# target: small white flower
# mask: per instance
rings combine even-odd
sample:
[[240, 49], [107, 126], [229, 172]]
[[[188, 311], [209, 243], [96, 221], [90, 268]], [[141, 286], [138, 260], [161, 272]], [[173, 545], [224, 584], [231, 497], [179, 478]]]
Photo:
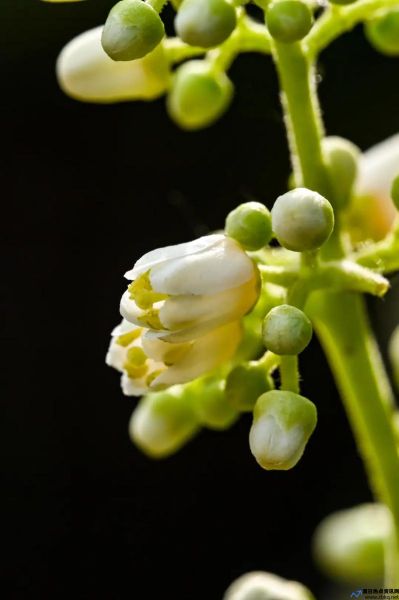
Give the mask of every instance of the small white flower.
[[192, 340], [214, 329], [243, 317], [255, 305], [259, 292], [259, 281], [257, 268], [253, 262], [235, 241], [221, 234], [216, 234], [203, 237], [191, 242], [155, 250], [143, 256], [124, 277], [134, 280], [122, 298], [120, 310], [123, 317], [138, 326], [143, 326], [158, 332], [158, 338], [172, 342], [184, 342]]
[[250, 572], [238, 578], [228, 589], [223, 600], [312, 600], [314, 596], [301, 584], [294, 581], [289, 581], [270, 573], [260, 571], [258, 572]]
[[60, 53], [57, 63], [57, 77], [60, 86], [65, 93], [73, 98], [82, 101], [98, 103], [110, 103], [137, 99], [150, 100], [160, 96], [165, 92], [169, 81], [169, 69], [162, 45], [141, 59], [125, 62], [116, 62], [109, 58], [103, 49], [101, 43], [102, 25], [85, 32], [70, 41]]
[[190, 342], [178, 343], [170, 343], [158, 338], [154, 333], [124, 321], [112, 332], [112, 338], [105, 362], [122, 373], [121, 383], [124, 395], [140, 396], [150, 389], [158, 389], [190, 381], [216, 368], [233, 356], [241, 340], [242, 334], [240, 323], [236, 321], [220, 327]]
[[378, 240], [385, 236], [391, 226], [396, 215], [396, 211], [390, 196], [392, 181], [399, 173], [399, 133], [370, 148], [361, 156], [359, 163], [359, 171], [354, 195], [358, 198], [351, 210], [350, 220], [357, 231], [354, 239], [360, 240], [369, 237]]

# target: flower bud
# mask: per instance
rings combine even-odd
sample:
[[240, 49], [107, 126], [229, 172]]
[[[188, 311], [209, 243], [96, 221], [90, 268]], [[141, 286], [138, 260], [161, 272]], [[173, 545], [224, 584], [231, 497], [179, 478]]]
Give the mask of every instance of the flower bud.
[[250, 448], [252, 453], [260, 466], [267, 470], [288, 470], [295, 466], [303, 454], [306, 444], [315, 428], [317, 420], [317, 413], [315, 405], [303, 396], [292, 392], [279, 390], [272, 390], [264, 394], [257, 400], [254, 411], [254, 418], [249, 437]]
[[75, 99], [86, 102], [103, 103], [110, 103], [138, 99], [150, 100], [159, 96], [166, 91], [170, 79], [169, 64], [162, 43], [145, 57], [134, 61], [116, 62], [110, 59], [103, 49], [101, 43], [101, 37], [102, 27], [97, 27], [81, 34], [69, 42], [62, 50], [57, 61], [57, 77], [59, 85], [66, 94]]
[[220, 430], [229, 428], [236, 420], [238, 416], [238, 412], [227, 400], [225, 393], [225, 381], [220, 379], [204, 379], [196, 381], [190, 389], [190, 398], [193, 404], [193, 408], [200, 424], [211, 429]]
[[102, 44], [105, 51], [114, 61], [129, 61], [143, 57], [156, 47], [162, 39], [164, 35], [164, 26], [157, 12], [148, 4], [140, 0], [121, 0], [111, 9], [104, 27], [102, 35]]
[[225, 0], [183, 0], [175, 19], [175, 28], [178, 35], [184, 42], [193, 46], [197, 46], [208, 48], [221, 44], [232, 32], [236, 25], [236, 12], [234, 6]]
[[395, 206], [398, 211], [399, 209], [399, 173], [394, 179], [392, 183], [391, 190], [391, 197]]
[[371, 21], [366, 24], [366, 33], [369, 40], [376, 50], [384, 54], [391, 56], [399, 56], [399, 8], [396, 8]]
[[225, 228], [226, 234], [238, 241], [245, 250], [252, 251], [256, 251], [267, 245], [271, 239], [272, 235], [271, 216], [269, 211], [263, 204], [256, 202], [248, 202], [240, 205], [228, 214], [226, 221]]
[[312, 594], [300, 583], [293, 581], [289, 581], [270, 573], [258, 571], [260, 572], [250, 572], [240, 577], [235, 581], [231, 585], [225, 593], [223, 600], [313, 600]]
[[383, 578], [384, 570], [384, 546], [390, 534], [390, 521], [389, 514], [385, 506], [377, 504], [364, 504], [353, 508], [337, 512], [327, 517], [320, 523], [315, 532], [313, 542], [313, 551], [315, 559], [322, 570], [332, 578], [350, 584], [372, 584], [380, 582]]
[[227, 400], [238, 412], [251, 412], [253, 409], [258, 398], [264, 393], [272, 389], [273, 385], [272, 380], [267, 373], [264, 366], [255, 361], [250, 361], [237, 366], [229, 374], [226, 380], [226, 386], [225, 391]]
[[331, 204], [322, 196], [318, 193], [305, 188], [297, 188], [278, 197], [271, 211], [273, 230], [280, 244], [287, 249], [299, 252], [317, 249], [325, 243], [331, 235], [334, 225], [334, 214]]
[[163, 458], [176, 452], [196, 433], [199, 427], [195, 414], [187, 397], [183, 386], [173, 386], [166, 391], [151, 393], [142, 398], [132, 415], [129, 425], [129, 433], [132, 440], [142, 451], [153, 458]]
[[344, 209], [350, 201], [355, 181], [357, 176], [360, 151], [353, 143], [343, 138], [334, 136], [323, 139], [323, 151], [333, 193], [333, 205], [339, 209]]
[[291, 43], [298, 41], [305, 37], [310, 30], [313, 22], [313, 17], [309, 6], [305, 3], [299, 0], [278, 0], [271, 3], [267, 9], [266, 14], [266, 23], [270, 33], [278, 42]]
[[391, 364], [392, 370], [396, 385], [399, 389], [399, 326], [397, 326], [392, 335], [389, 344], [389, 356]]
[[200, 129], [210, 125], [224, 113], [231, 101], [233, 92], [233, 85], [224, 73], [211, 73], [209, 66], [204, 61], [194, 60], [186, 63], [177, 69], [172, 88], [168, 97], [167, 104], [168, 111], [172, 119], [182, 128], [188, 130]]
[[273, 308], [266, 316], [263, 325], [263, 338], [266, 348], [272, 352], [279, 355], [296, 355], [302, 352], [306, 348], [310, 341], [312, 336], [312, 326], [311, 322], [304, 312], [293, 306], [284, 304]]

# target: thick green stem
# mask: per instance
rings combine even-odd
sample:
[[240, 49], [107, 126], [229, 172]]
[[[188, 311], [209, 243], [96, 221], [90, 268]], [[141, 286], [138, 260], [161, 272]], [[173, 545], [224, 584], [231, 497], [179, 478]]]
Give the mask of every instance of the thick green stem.
[[387, 561], [386, 585], [399, 587], [399, 457], [392, 425], [393, 397], [381, 358], [367, 319], [366, 312], [361, 296], [348, 293], [333, 294], [321, 293], [314, 295], [308, 306], [318, 334], [327, 356], [339, 389], [370, 479], [370, 484], [377, 497], [389, 507], [393, 516], [395, 535], [394, 544], [390, 539], [390, 550]]
[[[312, 296], [308, 304], [318, 332], [338, 385], [367, 470], [374, 495], [388, 506], [393, 516], [393, 543], [387, 546], [386, 575], [386, 585], [399, 587], [399, 458], [391, 422], [392, 394], [377, 347], [369, 326], [365, 307], [360, 295], [346, 293], [318, 292]], [[322, 145], [323, 128], [316, 94], [314, 65], [301, 44], [275, 44], [273, 50], [283, 92], [282, 96], [297, 185], [302, 185], [328, 196], [330, 185], [323, 160]], [[344, 251], [338, 228], [323, 249], [323, 258], [342, 258]]]
[[298, 358], [295, 354], [294, 356], [282, 356], [280, 364], [281, 389], [289, 391], [296, 393], [299, 393], [299, 379], [298, 362]]

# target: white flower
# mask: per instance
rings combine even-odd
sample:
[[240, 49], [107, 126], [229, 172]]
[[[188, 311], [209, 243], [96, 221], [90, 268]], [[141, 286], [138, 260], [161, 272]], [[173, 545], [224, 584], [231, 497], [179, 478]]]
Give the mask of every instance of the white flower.
[[122, 297], [120, 310], [123, 317], [133, 323], [156, 331], [158, 339], [173, 342], [184, 342], [192, 340], [220, 326], [241, 319], [254, 305], [259, 295], [259, 281], [257, 268], [253, 262], [235, 241], [221, 234], [216, 234], [203, 237], [191, 242], [155, 250], [143, 256], [124, 277], [134, 281]]
[[80, 101], [103, 103], [110, 103], [138, 99], [151, 100], [163, 94], [166, 90], [169, 80], [169, 70], [168, 63], [161, 45], [142, 59], [125, 62], [116, 62], [109, 58], [103, 49], [101, 43], [102, 25], [85, 32], [75, 38], [66, 45], [60, 54], [57, 63], [57, 77], [60, 86], [66, 94]]
[[123, 320], [121, 324], [112, 331], [112, 338], [105, 362], [122, 373], [121, 383], [124, 395], [140, 396], [150, 389], [157, 389], [190, 381], [214, 369], [229, 359], [234, 355], [242, 336], [240, 323], [236, 321], [220, 327], [190, 342], [178, 343], [170, 343], [158, 338], [154, 333]]
[[294, 581], [288, 581], [270, 573], [260, 571], [258, 572], [250, 572], [240, 577], [229, 587], [224, 596], [224, 600], [312, 600], [314, 596], [301, 584]]
[[396, 215], [396, 211], [390, 196], [392, 180], [399, 174], [399, 133], [370, 148], [361, 156], [359, 164], [359, 172], [354, 194], [358, 199], [351, 210], [350, 221], [357, 230], [355, 238], [359, 240], [369, 237], [380, 240], [389, 230]]

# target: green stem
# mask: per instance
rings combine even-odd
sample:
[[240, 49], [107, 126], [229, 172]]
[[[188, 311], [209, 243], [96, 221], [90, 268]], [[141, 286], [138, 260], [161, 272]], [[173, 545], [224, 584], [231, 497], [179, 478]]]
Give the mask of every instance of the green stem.
[[291, 356], [282, 356], [280, 364], [281, 389], [297, 393], [299, 393], [299, 380], [298, 361], [298, 357], [295, 355]]
[[387, 559], [386, 585], [399, 587], [399, 457], [392, 425], [393, 399], [392, 393], [379, 352], [369, 325], [364, 304], [360, 295], [345, 293], [334, 294], [321, 293], [314, 295], [308, 305], [318, 335], [324, 348], [341, 394], [351, 423], [369, 476], [370, 484], [377, 497], [390, 508], [393, 518], [395, 534], [395, 542], [391, 544]]

